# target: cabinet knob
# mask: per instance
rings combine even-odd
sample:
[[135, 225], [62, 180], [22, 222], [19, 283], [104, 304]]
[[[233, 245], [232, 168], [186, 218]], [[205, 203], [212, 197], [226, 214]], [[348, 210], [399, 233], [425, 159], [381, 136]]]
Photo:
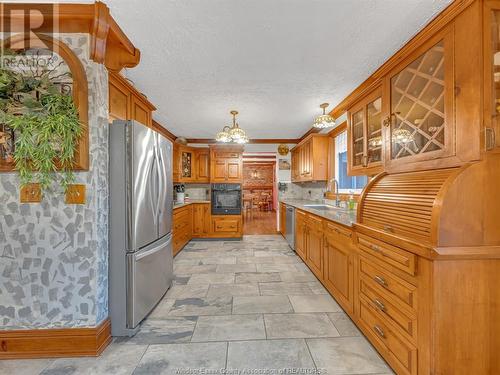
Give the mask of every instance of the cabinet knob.
[[386, 127], [388, 127], [392, 125], [392, 121], [395, 116], [400, 114], [399, 110], [398, 112], [394, 112], [392, 113], [383, 120], [383, 125]]

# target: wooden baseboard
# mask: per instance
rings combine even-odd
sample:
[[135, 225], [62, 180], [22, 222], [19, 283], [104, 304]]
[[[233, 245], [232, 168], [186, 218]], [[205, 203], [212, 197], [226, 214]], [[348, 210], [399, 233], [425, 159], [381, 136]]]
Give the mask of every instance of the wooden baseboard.
[[111, 341], [111, 324], [109, 319], [107, 319], [96, 328], [73, 328], [51, 329], [20, 330], [0, 331], [0, 359], [54, 358], [59, 357], [70, 357], [99, 356]]

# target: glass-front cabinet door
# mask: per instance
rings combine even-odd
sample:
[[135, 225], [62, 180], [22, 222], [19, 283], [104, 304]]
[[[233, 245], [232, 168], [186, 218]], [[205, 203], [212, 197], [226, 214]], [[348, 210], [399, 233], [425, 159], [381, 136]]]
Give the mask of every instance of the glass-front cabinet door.
[[485, 81], [491, 84], [485, 84], [485, 119], [485, 150], [500, 150], [500, 2], [489, 1], [485, 3], [485, 10], [484, 14], [486, 27], [489, 27], [489, 33], [485, 32], [485, 39], [484, 43], [485, 51]]
[[372, 175], [378, 173], [383, 160], [383, 149], [382, 118], [382, 94], [380, 89], [376, 89], [348, 110], [348, 121], [349, 125], [348, 138], [348, 148], [349, 162], [348, 175]]
[[387, 114], [383, 122], [387, 129], [386, 158], [387, 164], [414, 162], [446, 157], [454, 154], [454, 132], [453, 109], [454, 88], [453, 65], [453, 43], [451, 31], [431, 40], [425, 45], [417, 56], [401, 64], [402, 68], [396, 68], [394, 73], [389, 75], [385, 83], [386, 96]]

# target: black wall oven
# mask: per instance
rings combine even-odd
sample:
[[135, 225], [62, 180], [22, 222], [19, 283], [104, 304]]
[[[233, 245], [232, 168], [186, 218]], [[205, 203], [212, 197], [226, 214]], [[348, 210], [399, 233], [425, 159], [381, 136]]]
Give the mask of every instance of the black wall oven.
[[211, 210], [213, 215], [237, 215], [241, 214], [242, 201], [241, 186], [240, 184], [212, 184], [211, 189], [212, 193], [211, 206]]

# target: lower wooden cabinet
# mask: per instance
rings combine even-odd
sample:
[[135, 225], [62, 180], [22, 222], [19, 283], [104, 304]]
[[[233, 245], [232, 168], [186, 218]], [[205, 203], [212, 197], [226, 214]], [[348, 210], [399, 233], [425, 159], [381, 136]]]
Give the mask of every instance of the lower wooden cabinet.
[[306, 222], [307, 214], [304, 212], [299, 210], [295, 210], [295, 250], [298, 255], [305, 263], [307, 258], [306, 253]]
[[221, 215], [219, 216], [212, 216], [212, 226], [211, 231], [214, 236], [225, 237], [242, 237], [242, 215]]
[[323, 229], [322, 225], [323, 221], [321, 218], [315, 216], [309, 215], [306, 222], [305, 246], [306, 250], [306, 262], [311, 270], [319, 279], [323, 279]]
[[279, 207], [279, 230], [283, 237], [285, 237], [286, 233], [286, 205], [280, 202]]
[[349, 238], [352, 237], [352, 232], [344, 229], [338, 229], [339, 233], [332, 230], [332, 224], [325, 224], [324, 249], [323, 253], [324, 257], [324, 284], [327, 289], [336, 299], [345, 310], [352, 313], [354, 312], [354, 252], [352, 247], [342, 236]]
[[173, 243], [173, 254], [174, 256], [191, 240], [192, 236], [193, 228], [192, 224], [193, 210], [191, 205], [186, 205], [188, 206], [181, 207], [174, 210], [173, 215], [172, 241]]
[[193, 203], [193, 237], [205, 237], [210, 234], [211, 220], [210, 203]]

